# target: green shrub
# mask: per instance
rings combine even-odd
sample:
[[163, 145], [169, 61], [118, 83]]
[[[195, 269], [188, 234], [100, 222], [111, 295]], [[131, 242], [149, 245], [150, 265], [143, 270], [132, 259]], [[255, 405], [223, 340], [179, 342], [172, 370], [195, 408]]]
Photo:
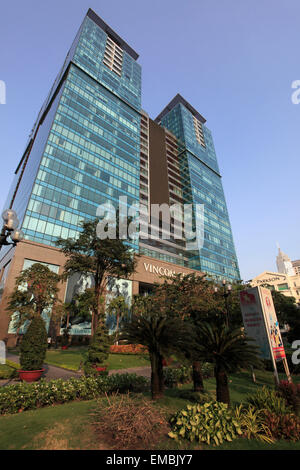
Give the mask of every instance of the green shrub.
[[225, 441], [231, 441], [241, 435], [242, 431], [239, 422], [232, 411], [228, 407], [228, 405], [220, 402], [210, 402], [202, 405], [198, 404], [193, 406], [189, 404], [186, 409], [177, 413], [171, 418], [170, 423], [172, 427], [172, 431], [168, 434], [171, 438], [176, 439], [185, 438], [192, 442], [197, 441], [209, 444], [219, 445]]
[[282, 439], [296, 442], [300, 440], [300, 420], [297, 416], [293, 414], [277, 415], [275, 413], [265, 412], [265, 424], [274, 438], [280, 440]]
[[178, 368], [171, 368], [173, 367], [166, 368], [165, 367], [163, 371], [164, 377], [164, 382], [167, 387], [171, 388], [180, 384], [188, 383], [192, 381], [192, 371], [191, 367], [188, 367], [182, 366]]
[[117, 374], [109, 376], [95, 376], [72, 378], [68, 380], [59, 379], [46, 382], [43, 378], [40, 382], [30, 383], [24, 382], [0, 388], [0, 414], [13, 413], [61, 403], [65, 403], [74, 400], [88, 400], [115, 392], [124, 393], [128, 391], [137, 393], [150, 389], [149, 380], [135, 374]]
[[277, 392], [264, 386], [257, 391], [253, 394], [248, 396], [245, 401], [245, 405], [252, 405], [255, 409], [260, 410], [264, 409], [272, 413], [279, 414], [277, 415], [284, 414], [290, 412], [290, 408], [286, 404], [285, 399], [279, 396]]
[[190, 390], [179, 390], [177, 395], [181, 398], [194, 402], [201, 404], [214, 401], [216, 397], [211, 393], [209, 392], [201, 392]]
[[95, 375], [99, 373], [95, 369], [96, 366], [99, 367], [104, 365], [104, 362], [108, 359], [109, 355], [110, 344], [107, 329], [103, 321], [100, 321], [97, 327], [94, 335], [88, 348], [88, 350], [84, 357], [84, 369], [85, 375]]
[[22, 340], [20, 348], [20, 363], [21, 369], [26, 371], [35, 370], [39, 370], [43, 368], [47, 347], [47, 334], [44, 321], [41, 317], [34, 317], [31, 322]]
[[110, 392], [115, 392], [124, 393], [128, 392], [139, 393], [143, 392], [149, 389], [150, 383], [149, 379], [144, 378], [146, 377], [139, 376], [135, 374], [123, 373], [125, 374], [113, 374], [108, 377], [110, 386]]
[[234, 412], [237, 419], [240, 422], [243, 435], [244, 438], [250, 439], [254, 439], [271, 444], [274, 440], [273, 436], [265, 422], [265, 410], [256, 409], [250, 404], [247, 408], [241, 404], [240, 406], [235, 408]]
[[288, 381], [283, 381], [283, 380], [279, 382], [278, 390], [278, 394], [285, 399], [287, 405], [293, 408], [294, 413], [299, 416], [300, 414], [300, 384], [289, 383]]
[[61, 346], [65, 347], [69, 345], [70, 339], [70, 326], [63, 329], [63, 333], [60, 340]]
[[207, 379], [213, 377], [214, 375], [214, 368], [213, 364], [206, 362], [201, 365], [201, 368], [203, 379]]

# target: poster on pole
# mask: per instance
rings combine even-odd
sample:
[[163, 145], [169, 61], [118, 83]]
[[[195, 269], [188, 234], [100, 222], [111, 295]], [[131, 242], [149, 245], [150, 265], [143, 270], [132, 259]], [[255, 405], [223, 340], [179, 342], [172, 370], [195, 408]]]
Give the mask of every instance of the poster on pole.
[[280, 361], [286, 358], [284, 347], [280, 331], [280, 329], [272, 297], [271, 291], [266, 288], [259, 287], [260, 294], [264, 315], [266, 327], [270, 340], [272, 351], [273, 356], [275, 361]]
[[[18, 328], [19, 312], [14, 312], [11, 317], [11, 320], [9, 324], [8, 331], [9, 334], [17, 334], [24, 335], [30, 323], [29, 319], [25, 321], [20, 328]], [[59, 266], [57, 265], [46, 263], [41, 261], [37, 261], [28, 259], [24, 259], [23, 270], [27, 269], [37, 263], [47, 267], [57, 275], [59, 271]], [[52, 309], [52, 307], [43, 310], [41, 317], [42, 317], [45, 322], [45, 326], [48, 333]], [[26, 283], [23, 287], [19, 286], [19, 290], [27, 290], [27, 286]]]
[[[76, 295], [83, 294], [86, 290], [94, 287], [94, 278], [92, 274], [89, 275], [81, 273], [75, 273], [68, 279], [65, 297], [65, 303], [71, 303]], [[63, 334], [63, 329], [69, 326], [69, 335], [83, 335], [87, 336], [91, 335], [91, 324], [92, 314], [89, 319], [85, 316], [76, 315], [70, 311], [67, 316], [62, 319], [60, 334]], [[106, 305], [116, 296], [123, 296], [126, 302], [130, 307], [132, 296], [132, 281], [110, 277], [107, 284]], [[114, 315], [106, 315], [106, 324], [109, 330], [110, 334], [115, 330], [116, 322]]]
[[246, 335], [253, 339], [256, 343], [259, 348], [260, 352], [260, 357], [263, 359], [270, 359], [270, 350], [268, 337], [264, 319], [264, 315], [259, 294], [258, 286], [253, 288], [250, 288], [240, 292], [240, 301], [243, 320]]
[[270, 354], [272, 354], [271, 360], [280, 361], [286, 358], [275, 309], [271, 292], [269, 289], [257, 286], [240, 292], [240, 300], [244, 326], [246, 334], [255, 340], [260, 349], [260, 356], [264, 359], [270, 359]]

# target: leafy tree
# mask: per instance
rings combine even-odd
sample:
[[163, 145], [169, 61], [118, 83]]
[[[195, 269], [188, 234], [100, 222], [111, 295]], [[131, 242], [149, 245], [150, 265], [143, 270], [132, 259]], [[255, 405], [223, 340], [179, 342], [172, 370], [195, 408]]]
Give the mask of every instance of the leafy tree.
[[227, 304], [228, 312], [226, 312], [226, 308], [225, 301], [222, 290], [222, 286], [218, 286], [218, 290], [215, 294], [219, 302], [222, 307], [223, 313], [224, 316], [228, 314], [228, 321], [230, 329], [238, 328], [243, 326], [243, 320], [241, 311], [240, 300], [240, 293], [241, 291], [251, 287], [249, 284], [245, 284], [241, 281], [231, 283], [231, 290], [227, 298]]
[[262, 362], [258, 356], [258, 347], [251, 343], [253, 340], [245, 336], [242, 332], [240, 328], [233, 330], [228, 329], [225, 325], [212, 325], [206, 322], [197, 328], [198, 344], [198, 354], [202, 357], [204, 361], [210, 362], [214, 364], [214, 372], [216, 380], [216, 391], [217, 401], [221, 401], [230, 405], [230, 398], [228, 382], [228, 374], [234, 373], [243, 368], [256, 367], [262, 367]]
[[125, 300], [124, 296], [117, 296], [112, 299], [109, 304], [107, 308], [107, 313], [115, 315], [116, 319], [115, 339], [115, 343], [118, 344], [120, 322], [128, 317], [130, 313], [130, 310], [128, 305]]
[[[190, 322], [194, 332], [204, 321], [222, 324], [224, 320], [223, 305], [221, 299], [215, 295], [214, 286], [213, 282], [206, 279], [204, 274], [178, 274], [171, 278], [166, 279], [163, 284], [157, 286], [157, 293], [159, 292], [167, 312], [169, 316], [179, 317], [184, 321]], [[192, 342], [191, 338], [187, 338], [185, 346], [182, 351], [188, 359], [192, 362], [193, 372], [194, 391], [203, 391], [204, 388], [201, 368], [201, 360]]]
[[56, 243], [61, 249], [67, 258], [64, 268], [64, 276], [67, 278], [76, 273], [80, 273], [88, 275], [93, 275], [94, 281], [94, 296], [91, 300], [92, 320], [92, 334], [96, 329], [100, 316], [104, 316], [104, 310], [101, 298], [106, 292], [107, 281], [109, 276], [116, 277], [127, 277], [135, 271], [136, 261], [136, 255], [133, 254], [128, 246], [120, 238], [112, 239], [109, 238], [102, 240], [97, 236], [97, 229], [98, 219], [91, 221], [85, 221], [81, 223], [82, 231], [77, 240], [69, 239], [59, 239]]
[[68, 346], [69, 344], [70, 334], [69, 329], [70, 331], [70, 327], [67, 327], [63, 329], [63, 332], [61, 340], [62, 340], [61, 345], [64, 346]]
[[61, 303], [58, 297], [58, 283], [61, 279], [59, 275], [53, 272], [45, 265], [39, 263], [35, 263], [30, 267], [22, 271], [20, 275], [16, 279], [15, 287], [9, 298], [7, 310], [12, 314], [18, 312], [16, 326], [20, 327], [26, 320], [30, 320], [35, 317], [39, 317], [44, 311], [48, 312], [54, 317], [60, 317], [64, 311]]
[[149, 352], [151, 365], [151, 393], [154, 400], [162, 397], [164, 393], [163, 358], [173, 352], [181, 350], [186, 344], [187, 338], [191, 337], [192, 332], [188, 326], [179, 317], [167, 315], [163, 305], [159, 296], [157, 298], [154, 294], [147, 296], [136, 296], [133, 303], [132, 309], [133, 313], [130, 322], [126, 323], [121, 333], [120, 339], [125, 340], [134, 344], [141, 344], [147, 347]]
[[298, 306], [294, 297], [286, 296], [282, 293], [276, 290], [272, 290], [272, 296], [275, 309], [280, 326], [282, 327], [286, 324], [288, 324], [290, 329], [288, 334], [288, 338], [289, 342], [300, 338], [300, 310]]
[[21, 369], [26, 371], [35, 370], [41, 370], [43, 366], [46, 354], [47, 346], [47, 334], [44, 321], [40, 316], [37, 316], [32, 319], [30, 324], [22, 340], [20, 348], [20, 361]]

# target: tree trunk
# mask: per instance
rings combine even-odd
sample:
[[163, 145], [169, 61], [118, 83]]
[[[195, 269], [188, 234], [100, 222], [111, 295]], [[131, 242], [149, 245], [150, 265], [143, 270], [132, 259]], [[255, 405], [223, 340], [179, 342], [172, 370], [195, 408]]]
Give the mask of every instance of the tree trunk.
[[202, 392], [204, 391], [204, 387], [202, 375], [201, 366], [201, 362], [199, 361], [193, 361], [192, 365], [193, 371], [192, 375], [193, 375], [194, 392]]
[[57, 347], [57, 337], [60, 333], [60, 319], [54, 318], [52, 314], [50, 320], [49, 324], [49, 328], [48, 333], [51, 338], [53, 344], [56, 349]]
[[162, 357], [160, 354], [156, 353], [150, 353], [151, 365], [151, 395], [153, 400], [156, 400], [163, 397], [164, 393], [163, 367], [162, 362]]
[[118, 313], [117, 315], [116, 324], [115, 339], [116, 345], [118, 345], [118, 338], [119, 334], [118, 336], [119, 326], [119, 317], [120, 317]]
[[228, 382], [228, 378], [226, 373], [218, 368], [219, 367], [215, 367], [216, 389], [216, 395], [217, 401], [221, 402], [226, 403], [230, 406], [230, 396]]
[[91, 339], [94, 335], [97, 327], [98, 321], [97, 309], [93, 309], [92, 312], [91, 330]]
[[100, 310], [99, 306], [100, 302], [100, 293], [99, 288], [96, 288], [95, 291], [96, 302], [95, 303], [95, 308], [93, 308], [92, 316], [92, 320], [91, 337], [92, 335], [92, 338], [95, 333], [97, 328], [100, 315]]
[[92, 323], [92, 327], [91, 336], [93, 336], [97, 328], [100, 317], [105, 317], [105, 302], [101, 303], [101, 297], [102, 295], [106, 296], [105, 289], [106, 285], [105, 280], [105, 273], [100, 270], [98, 265], [94, 278], [95, 284], [94, 288], [95, 294], [95, 305], [93, 309]]

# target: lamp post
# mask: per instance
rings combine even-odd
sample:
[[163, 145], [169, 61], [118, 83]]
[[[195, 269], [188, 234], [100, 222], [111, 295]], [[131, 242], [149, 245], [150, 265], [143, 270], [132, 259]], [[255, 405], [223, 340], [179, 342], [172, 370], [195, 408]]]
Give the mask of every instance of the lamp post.
[[[2, 213], [2, 217], [4, 222], [0, 235], [0, 251], [3, 245], [11, 245], [16, 246], [24, 237], [23, 232], [17, 228], [19, 224], [19, 219], [18, 221], [17, 215], [15, 211], [11, 209], [7, 209]], [[7, 238], [10, 238], [11, 242], [7, 241]]]
[[[224, 299], [225, 305], [226, 324], [227, 327], [229, 327], [229, 313], [228, 298], [231, 293], [232, 288], [231, 284], [226, 284], [226, 280], [224, 278], [222, 281], [222, 289], [221, 294]], [[214, 288], [216, 294], [219, 290], [219, 288], [217, 287]]]

